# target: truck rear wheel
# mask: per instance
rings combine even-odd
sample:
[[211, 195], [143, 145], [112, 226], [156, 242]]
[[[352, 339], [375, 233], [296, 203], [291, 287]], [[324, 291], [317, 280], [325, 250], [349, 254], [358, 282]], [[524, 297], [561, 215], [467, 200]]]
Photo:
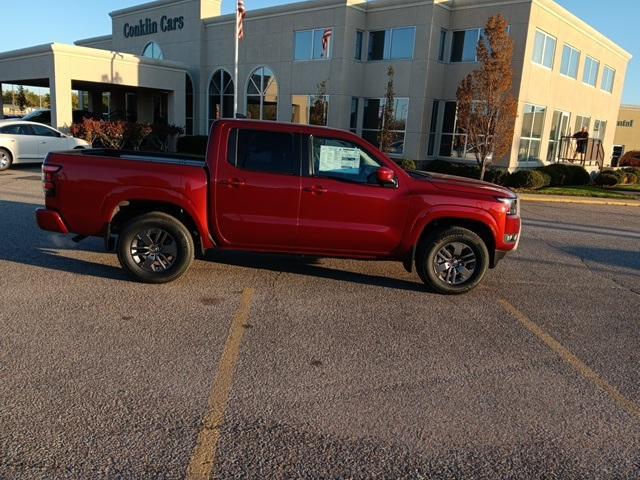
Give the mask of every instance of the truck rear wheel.
[[473, 231], [460, 227], [446, 227], [435, 231], [422, 240], [416, 251], [416, 269], [423, 282], [436, 291], [445, 294], [461, 294], [469, 291], [476, 287], [482, 280], [489, 265], [489, 252], [483, 240]]
[[120, 263], [127, 273], [136, 280], [146, 283], [158, 284], [171, 282], [183, 275], [193, 261], [194, 255], [194, 244], [192, 236], [188, 230], [182, 223], [172, 216], [161, 212], [152, 212], [134, 218], [127, 222], [118, 238], [117, 252]]

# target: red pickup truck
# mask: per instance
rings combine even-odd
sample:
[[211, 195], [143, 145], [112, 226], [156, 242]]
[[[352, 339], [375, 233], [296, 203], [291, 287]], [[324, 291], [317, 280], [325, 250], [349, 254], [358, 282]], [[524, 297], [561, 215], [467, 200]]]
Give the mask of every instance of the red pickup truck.
[[136, 280], [161, 284], [177, 279], [186, 271], [196, 254], [213, 248], [317, 256], [401, 261], [410, 273], [414, 266], [422, 280], [439, 293], [454, 294], [472, 290], [506, 253], [518, 247], [521, 226], [518, 197], [509, 190], [484, 182], [414, 171], [406, 172], [362, 138], [348, 132], [310, 126], [243, 120], [224, 120], [213, 123], [205, 161], [176, 155], [90, 150], [49, 154], [42, 168], [46, 207], [36, 210], [37, 224], [44, 230], [76, 235], [76, 240], [91, 236], [104, 237], [107, 250], [116, 251], [122, 267]]

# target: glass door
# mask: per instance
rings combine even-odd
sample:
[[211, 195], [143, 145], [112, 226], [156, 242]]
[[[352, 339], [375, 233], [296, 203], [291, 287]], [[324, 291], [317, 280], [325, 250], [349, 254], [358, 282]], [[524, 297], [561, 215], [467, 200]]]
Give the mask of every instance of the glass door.
[[553, 115], [552, 125], [550, 133], [547, 155], [547, 162], [552, 163], [557, 162], [561, 153], [560, 149], [563, 137], [571, 135], [569, 128], [570, 128], [570, 113], [556, 110]]

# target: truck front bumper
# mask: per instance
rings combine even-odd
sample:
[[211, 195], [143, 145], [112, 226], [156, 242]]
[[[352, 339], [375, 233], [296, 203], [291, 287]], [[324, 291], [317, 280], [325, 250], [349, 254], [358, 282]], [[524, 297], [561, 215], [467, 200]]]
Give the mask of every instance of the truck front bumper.
[[62, 218], [58, 212], [44, 208], [38, 208], [36, 211], [36, 218], [38, 226], [43, 230], [65, 234], [70, 233]]

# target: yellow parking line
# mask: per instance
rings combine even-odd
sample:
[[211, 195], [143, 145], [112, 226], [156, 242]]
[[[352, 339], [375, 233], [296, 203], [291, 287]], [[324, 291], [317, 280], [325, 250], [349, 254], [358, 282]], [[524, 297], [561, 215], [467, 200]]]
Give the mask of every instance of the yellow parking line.
[[186, 473], [186, 480], [206, 480], [210, 478], [214, 469], [217, 449], [229, 396], [233, 382], [233, 377], [239, 356], [242, 339], [245, 331], [244, 326], [248, 320], [255, 291], [251, 289], [244, 289], [238, 309], [233, 319], [209, 398], [208, 407], [201, 430]]
[[535, 335], [552, 350], [581, 374], [585, 378], [594, 384], [610, 396], [613, 400], [630, 414], [636, 417], [640, 417], [640, 407], [635, 403], [624, 396], [613, 386], [600, 376], [560, 343], [506, 300], [500, 299], [498, 301], [505, 310], [514, 317], [528, 330]]

